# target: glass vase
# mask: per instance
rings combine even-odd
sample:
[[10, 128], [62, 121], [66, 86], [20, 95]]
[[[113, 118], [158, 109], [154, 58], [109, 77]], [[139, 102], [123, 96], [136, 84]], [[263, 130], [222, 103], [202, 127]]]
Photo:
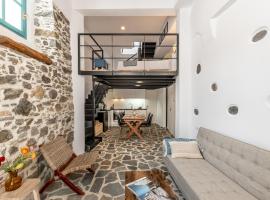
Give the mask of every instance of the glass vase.
[[22, 177], [18, 175], [18, 171], [12, 171], [8, 172], [9, 174], [9, 176], [5, 182], [5, 191], [13, 191], [19, 188], [22, 184]]

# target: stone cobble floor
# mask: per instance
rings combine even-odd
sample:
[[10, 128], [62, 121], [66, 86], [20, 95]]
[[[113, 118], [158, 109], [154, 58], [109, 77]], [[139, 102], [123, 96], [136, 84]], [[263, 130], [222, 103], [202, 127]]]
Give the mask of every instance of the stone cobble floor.
[[170, 136], [164, 129], [154, 125], [149, 129], [145, 129], [143, 132], [143, 141], [140, 140], [134, 135], [130, 140], [126, 139], [125, 129], [120, 136], [120, 128], [113, 128], [105, 133], [102, 134], [103, 140], [96, 148], [101, 151], [99, 157], [94, 165], [96, 172], [94, 175], [86, 171], [82, 171], [69, 175], [69, 177], [74, 183], [85, 191], [85, 195], [81, 196], [77, 195], [72, 191], [61, 181], [57, 181], [45, 190], [41, 197], [44, 200], [113, 200], [124, 200], [125, 172], [126, 171], [159, 169], [163, 171], [167, 177], [177, 195], [179, 200], [183, 199], [180, 191], [175, 186], [163, 163], [162, 154], [162, 140], [164, 136]]

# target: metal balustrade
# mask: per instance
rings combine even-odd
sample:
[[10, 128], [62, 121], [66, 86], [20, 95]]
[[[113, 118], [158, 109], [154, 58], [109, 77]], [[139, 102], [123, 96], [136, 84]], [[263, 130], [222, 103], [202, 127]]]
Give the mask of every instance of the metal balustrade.
[[78, 36], [78, 57], [79, 55], [78, 68], [79, 74], [83, 75], [106, 76], [175, 76], [178, 74], [179, 64], [179, 35], [170, 33], [90, 33], [80, 33]]

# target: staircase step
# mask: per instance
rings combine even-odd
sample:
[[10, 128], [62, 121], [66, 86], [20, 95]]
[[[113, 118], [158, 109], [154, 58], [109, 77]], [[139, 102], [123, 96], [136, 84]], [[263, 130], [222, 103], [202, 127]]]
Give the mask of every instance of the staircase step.
[[91, 115], [91, 117], [87, 116], [89, 117], [85, 117], [85, 120], [92, 120], [93, 119]]
[[94, 105], [92, 104], [85, 104], [85, 109], [94, 109]]

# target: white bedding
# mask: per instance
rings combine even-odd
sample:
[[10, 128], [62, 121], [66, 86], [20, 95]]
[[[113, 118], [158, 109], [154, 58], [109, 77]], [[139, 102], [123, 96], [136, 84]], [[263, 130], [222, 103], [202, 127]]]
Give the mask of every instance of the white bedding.
[[145, 71], [143, 70], [150, 71], [176, 71], [176, 60], [174, 59], [167, 59], [165, 60], [157, 60], [141, 61], [137, 61], [137, 65], [135, 66], [124, 66], [123, 61], [120, 61], [118, 62], [117, 71]]

